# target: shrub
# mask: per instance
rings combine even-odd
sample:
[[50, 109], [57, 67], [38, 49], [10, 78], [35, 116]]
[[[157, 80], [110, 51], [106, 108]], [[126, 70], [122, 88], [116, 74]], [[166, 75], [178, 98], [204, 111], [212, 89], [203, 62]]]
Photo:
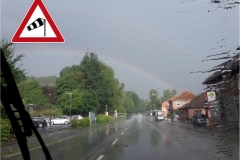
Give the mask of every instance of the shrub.
[[100, 114], [98, 115], [97, 116], [97, 121], [98, 123], [102, 123], [107, 122], [114, 121], [114, 117], [110, 116], [105, 116], [104, 114]]
[[86, 117], [84, 117], [84, 118], [80, 120], [74, 119], [70, 121], [71, 128], [76, 129], [74, 128], [83, 127], [90, 125], [90, 119]]
[[82, 126], [86, 126], [90, 125], [90, 119], [86, 117], [82, 118], [84, 119], [79, 120], [80, 122], [81, 127]]
[[1, 121], [0, 125], [1, 123], [0, 129], [1, 127], [1, 135], [0, 139], [1, 137], [0, 141], [10, 141], [14, 136], [13, 130], [10, 122], [8, 119], [1, 119], [0, 121]]
[[78, 127], [79, 127], [79, 120], [75, 119], [74, 119], [70, 121], [71, 128], [75, 128], [74, 129]]

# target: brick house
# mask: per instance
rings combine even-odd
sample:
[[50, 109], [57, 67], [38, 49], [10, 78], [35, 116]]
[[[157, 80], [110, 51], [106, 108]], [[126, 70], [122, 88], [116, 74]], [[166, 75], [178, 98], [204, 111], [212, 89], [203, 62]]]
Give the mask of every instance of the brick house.
[[166, 117], [169, 112], [170, 108], [171, 109], [175, 110], [178, 109], [184, 105], [188, 103], [195, 97], [197, 96], [192, 93], [186, 90], [181, 93], [165, 101], [161, 104], [162, 111], [165, 116]]
[[238, 121], [239, 123], [239, 53], [238, 53], [229, 60], [215, 67], [221, 68], [221, 71], [218, 71], [214, 73], [205, 80], [202, 84], [205, 85], [205, 89], [208, 91], [215, 91], [216, 95], [216, 105], [215, 105], [211, 108], [212, 114], [216, 114], [216, 110], [220, 111], [218, 113], [221, 118], [221, 120], [234, 121]]
[[191, 120], [193, 116], [195, 113], [196, 112], [201, 112], [202, 114], [206, 114], [205, 108], [204, 107], [206, 99], [206, 93], [204, 92], [198, 95], [194, 98], [188, 103], [184, 105], [180, 108], [179, 109], [180, 113], [179, 114], [179, 120], [183, 120], [186, 121]]

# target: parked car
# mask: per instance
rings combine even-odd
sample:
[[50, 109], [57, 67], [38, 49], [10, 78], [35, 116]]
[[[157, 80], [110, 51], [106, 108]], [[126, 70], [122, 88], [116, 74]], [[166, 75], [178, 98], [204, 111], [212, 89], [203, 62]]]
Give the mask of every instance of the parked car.
[[49, 117], [45, 116], [42, 116], [42, 118], [44, 118], [46, 120], [47, 124], [47, 126], [50, 126], [51, 125], [51, 121]]
[[70, 118], [73, 119], [77, 119], [78, 120], [83, 119], [82, 115], [74, 115]]
[[129, 113], [126, 117], [127, 121], [129, 119], [131, 119], [131, 115]]
[[158, 115], [155, 116], [155, 121], [163, 121], [164, 119], [164, 115], [162, 114]]
[[52, 125], [59, 124], [65, 124], [65, 125], [69, 123], [69, 119], [66, 117], [57, 117], [59, 118], [52, 119], [51, 122]]
[[177, 122], [178, 120], [175, 116], [173, 119], [173, 122]]
[[205, 125], [206, 123], [206, 116], [200, 113], [196, 113], [193, 117], [192, 120], [192, 124], [195, 125]]
[[40, 117], [32, 117], [33, 125], [34, 123], [35, 127], [39, 127], [40, 128], [44, 126], [48, 126], [51, 124], [44, 119], [46, 118]]
[[70, 120], [70, 117], [66, 115], [61, 115], [63, 116], [59, 116], [67, 119]]

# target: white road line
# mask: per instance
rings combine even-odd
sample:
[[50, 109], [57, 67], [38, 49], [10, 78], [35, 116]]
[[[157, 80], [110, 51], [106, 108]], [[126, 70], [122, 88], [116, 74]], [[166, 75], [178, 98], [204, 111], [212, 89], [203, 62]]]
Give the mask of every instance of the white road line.
[[21, 152], [14, 154], [4, 157], [2, 157], [3, 159], [15, 156], [16, 155], [21, 154]]
[[60, 134], [58, 133], [68, 132], [66, 131], [60, 131], [62, 132], [58, 132], [50, 134], [48, 135]]
[[118, 141], [118, 137], [112, 144], [113, 145]]
[[104, 156], [105, 155], [100, 155], [97, 160], [101, 160]]
[[123, 135], [125, 133], [123, 132], [120, 134]]

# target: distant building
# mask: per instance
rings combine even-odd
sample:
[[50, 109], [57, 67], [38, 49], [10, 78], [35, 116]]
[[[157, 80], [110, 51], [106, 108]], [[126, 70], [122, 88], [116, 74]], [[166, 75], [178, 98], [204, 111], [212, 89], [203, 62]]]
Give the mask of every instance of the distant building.
[[184, 105], [180, 108], [179, 109], [180, 113], [179, 111], [179, 119], [182, 120], [187, 121], [192, 119], [193, 115], [197, 112], [199, 112], [203, 114], [206, 114], [206, 111], [204, 107], [206, 100], [206, 93], [204, 92], [194, 98], [188, 103]]
[[[217, 113], [219, 114], [222, 120], [229, 121], [234, 121], [239, 122], [239, 87], [240, 89], [239, 80], [239, 53], [238, 53], [229, 60], [219, 65], [214, 67], [214, 68], [218, 68], [219, 71], [215, 72], [211, 75], [202, 83], [205, 87], [206, 92], [207, 91], [215, 91], [216, 95], [216, 99], [214, 103], [216, 104], [211, 109], [212, 116]], [[215, 111], [218, 110], [218, 112]]]
[[167, 113], [168, 115], [170, 109], [176, 110], [177, 109], [188, 103], [194, 98], [196, 97], [196, 95], [186, 90], [181, 93], [163, 102], [161, 106], [163, 114], [166, 116], [167, 116]]

